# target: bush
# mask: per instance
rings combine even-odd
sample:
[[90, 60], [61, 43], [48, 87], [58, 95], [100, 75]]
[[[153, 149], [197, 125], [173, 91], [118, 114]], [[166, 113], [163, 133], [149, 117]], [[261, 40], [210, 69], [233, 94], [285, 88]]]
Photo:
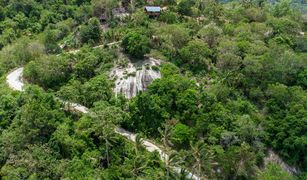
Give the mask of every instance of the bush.
[[100, 100], [103, 101], [107, 101], [111, 99], [112, 95], [112, 84], [108, 79], [107, 77], [103, 75], [100, 75], [93, 78], [87, 82], [83, 85], [83, 94], [85, 95], [85, 99], [83, 103], [84, 104], [89, 107], [93, 105], [93, 103]]
[[180, 146], [184, 145], [188, 145], [191, 137], [192, 137], [192, 135], [191, 131], [189, 127], [183, 124], [179, 123], [174, 127], [172, 134], [173, 136], [172, 135], [172, 140], [175, 144]]
[[183, 15], [191, 16], [193, 14], [192, 9], [192, 8], [195, 3], [194, 1], [188, 0], [182, 0], [184, 1], [180, 1], [180, 3], [178, 5], [178, 12]]
[[92, 18], [91, 20], [90, 18], [88, 25], [83, 25], [80, 30], [80, 35], [82, 44], [83, 43], [95, 42], [99, 42], [101, 34], [100, 27], [100, 23], [98, 19], [96, 18]]
[[36, 61], [32, 61], [25, 66], [24, 75], [24, 76], [30, 83], [34, 83], [39, 85], [47, 89], [48, 88], [56, 88], [60, 86], [68, 81], [71, 73], [69, 68], [67, 68], [68, 66], [69, 61], [65, 59], [59, 58], [55, 56], [52, 56], [48, 57], [42, 57], [38, 60]]
[[178, 18], [176, 13], [170, 12], [165, 12], [164, 14], [163, 12], [159, 18], [160, 21], [170, 24], [176, 23]]
[[126, 53], [127, 53], [136, 58], [143, 58], [145, 54], [150, 52], [150, 45], [149, 38], [148, 38], [145, 36], [135, 32], [130, 32], [123, 38], [122, 45]]
[[189, 67], [190, 70], [195, 71], [199, 71], [206, 70], [208, 69], [208, 65], [210, 61], [209, 57], [212, 53], [210, 49], [209, 48], [208, 44], [204, 43], [203, 41], [197, 40], [192, 40], [185, 46], [181, 49], [180, 49], [179, 53], [182, 61], [181, 63], [182, 63]]

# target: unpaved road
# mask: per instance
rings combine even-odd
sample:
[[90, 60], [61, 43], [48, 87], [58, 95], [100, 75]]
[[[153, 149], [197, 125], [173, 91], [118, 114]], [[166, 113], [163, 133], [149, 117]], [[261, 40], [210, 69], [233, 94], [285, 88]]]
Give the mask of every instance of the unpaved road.
[[[7, 83], [11, 89], [18, 91], [23, 91], [24, 83], [22, 79], [23, 70], [24, 68], [22, 67], [17, 69], [16, 69], [10, 73], [7, 77]], [[143, 144], [148, 152], [152, 152], [157, 151], [159, 154], [162, 161], [166, 161], [168, 159], [168, 155], [160, 148], [154, 144], [144, 139]], [[88, 108], [79, 104], [75, 103], [68, 102], [60, 100], [61, 101], [67, 105], [72, 109], [79, 112], [83, 113], [87, 113], [89, 112]], [[125, 130], [119, 127], [115, 128], [115, 132], [121, 135], [134, 142], [135, 142], [136, 138], [136, 134], [133, 133]], [[189, 172], [187, 176], [187, 178], [195, 180], [200, 180], [200, 178], [196, 176]], [[180, 174], [181, 168], [179, 167], [174, 167], [174, 171], [175, 171]]]

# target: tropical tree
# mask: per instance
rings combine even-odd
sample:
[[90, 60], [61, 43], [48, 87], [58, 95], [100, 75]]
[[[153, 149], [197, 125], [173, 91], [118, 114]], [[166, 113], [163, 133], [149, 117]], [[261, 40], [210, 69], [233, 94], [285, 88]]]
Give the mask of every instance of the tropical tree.
[[147, 37], [136, 32], [130, 32], [124, 37], [122, 41], [122, 45], [125, 51], [132, 56], [136, 58], [143, 58], [145, 54], [150, 52], [150, 43], [148, 38]]
[[177, 123], [174, 127], [171, 133], [172, 133], [171, 141], [175, 144], [176, 147], [187, 147], [187, 142], [188, 144], [191, 138], [192, 140], [192, 135], [193, 137], [191, 130], [188, 126], [181, 123]]
[[191, 153], [193, 160], [193, 172], [199, 176], [200, 177], [204, 176], [203, 175], [203, 165], [204, 167], [203, 160], [203, 154], [202, 154], [204, 150], [204, 143], [200, 141], [197, 142], [197, 143], [193, 145], [191, 142]]
[[171, 143], [172, 130], [172, 126], [171, 121], [169, 121], [165, 123], [161, 126], [163, 127], [158, 129], [158, 130], [162, 138], [161, 138], [163, 145], [164, 148], [167, 149], [172, 146], [173, 146], [172, 141]]
[[86, 25], [81, 26], [80, 30], [80, 34], [81, 42], [84, 43], [94, 42], [95, 43], [100, 41], [101, 33], [100, 27], [100, 23], [98, 19], [96, 18], [91, 18]]
[[135, 150], [135, 154], [138, 155], [139, 154], [139, 150], [140, 152], [143, 148], [143, 137], [142, 139], [141, 135], [137, 134], [135, 138], [135, 144], [134, 142]]
[[43, 42], [45, 46], [46, 50], [46, 52], [52, 54], [56, 54], [61, 52], [61, 49], [57, 43], [58, 39], [59, 40], [57, 36], [58, 36], [57, 32], [56, 30], [52, 30], [48, 29], [50, 30], [46, 30], [43, 35]]
[[109, 168], [110, 162], [110, 156], [109, 151], [113, 144], [114, 143], [118, 141], [118, 139], [115, 133], [115, 129], [117, 124], [122, 121], [123, 116], [123, 112], [119, 109], [115, 107], [109, 106], [108, 106], [104, 103], [96, 103], [92, 113], [91, 112], [90, 116], [93, 120], [92, 126], [92, 130], [99, 140], [103, 143], [105, 147], [107, 163], [107, 164]]
[[119, 6], [119, 0], [92, 0], [92, 2], [91, 2], [93, 6], [93, 12], [96, 17], [101, 17], [99, 16], [105, 15], [108, 19], [112, 19], [113, 17], [113, 10], [117, 7]]
[[180, 156], [177, 155], [179, 154], [175, 152], [171, 152], [168, 156], [165, 157], [165, 161], [166, 175], [166, 180], [173, 179], [178, 176], [177, 174], [182, 172], [177, 172], [177, 171], [183, 163], [183, 162]]
[[193, 171], [196, 175], [202, 179], [205, 179], [211, 176], [213, 173], [214, 172], [213, 167], [218, 165], [213, 159], [213, 152], [207, 148], [205, 144], [201, 141], [199, 141], [195, 143], [194, 144], [190, 143], [191, 150], [192, 164]]
[[293, 177], [287, 172], [282, 169], [278, 164], [271, 163], [267, 165], [267, 166], [264, 170], [259, 172], [257, 176], [260, 180], [284, 180], [293, 179]]
[[133, 161], [133, 175], [137, 177], [140, 176], [140, 173], [148, 168], [149, 162], [148, 163], [148, 158], [146, 156], [142, 155], [136, 155]]
[[114, 128], [112, 125], [105, 125], [102, 129], [102, 131], [96, 130], [96, 134], [101, 141], [104, 141], [106, 154], [107, 164], [109, 168], [110, 162], [110, 157], [109, 153], [110, 149], [111, 148], [113, 143], [115, 143], [117, 139], [115, 135]]
[[204, 14], [210, 18], [212, 20], [217, 21], [215, 22], [219, 23], [223, 21], [224, 9], [224, 8], [219, 1], [215, 0], [206, 0], [204, 12]]
[[178, 5], [178, 12], [183, 15], [189, 16], [193, 15], [192, 7], [195, 5], [195, 1], [193, 0], [182, 0]]
[[100, 75], [93, 78], [86, 82], [83, 86], [83, 90], [82, 94], [84, 94], [85, 100], [84, 98], [83, 104], [84, 104], [89, 107], [93, 105], [94, 102], [99, 101], [107, 101], [111, 99], [112, 95], [112, 91], [111, 87], [112, 85], [111, 83], [105, 75]]
[[189, 67], [192, 71], [195, 71], [208, 70], [208, 68], [210, 64], [210, 58], [209, 58], [212, 52], [211, 51], [206, 43], [202, 41], [198, 40], [192, 40], [185, 46], [181, 49], [180, 49], [179, 53], [183, 64], [184, 64]]
[[205, 26], [201, 29], [199, 31], [197, 35], [200, 39], [204, 40], [209, 46], [211, 48], [216, 47], [219, 41], [221, 36], [223, 33], [222, 29], [217, 26], [216, 24], [212, 23], [209, 24]]
[[190, 37], [189, 34], [190, 30], [189, 29], [182, 26], [180, 25], [175, 24], [171, 25], [167, 25], [157, 28], [155, 35], [160, 38], [163, 43], [162, 42], [161, 49], [162, 49], [170, 51], [175, 54], [178, 50], [179, 49], [183, 47], [187, 42], [189, 42]]

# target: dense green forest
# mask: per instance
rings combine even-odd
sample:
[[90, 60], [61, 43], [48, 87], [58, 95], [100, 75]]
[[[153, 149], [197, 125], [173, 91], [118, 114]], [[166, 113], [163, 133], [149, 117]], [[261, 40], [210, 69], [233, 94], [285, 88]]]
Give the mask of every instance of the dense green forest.
[[[285, 0], [275, 1], [253, 0], [225, 1], [209, 0], [126, 0], [1, 0], [0, 8], [0, 179], [188, 179], [189, 171], [201, 179], [258, 179], [262, 180], [297, 179], [307, 179], [307, 26], [306, 1], [295, 1]], [[145, 69], [161, 73], [161, 78], [156, 79], [142, 92], [131, 98], [114, 93], [115, 79], [109, 76], [116, 66], [127, 70], [130, 63], [142, 63], [149, 58], [157, 59], [162, 64]], [[24, 66], [23, 79], [27, 84], [22, 92], [11, 90], [6, 81], [9, 72]], [[157, 145], [170, 156], [162, 161], [158, 152], [148, 152], [142, 143], [145, 139]], [[65, 107], [63, 101], [78, 103], [89, 108], [90, 113], [74, 112]], [[135, 143], [114, 131], [118, 126], [137, 134]], [[160, 15], [150, 15], [144, 10], [144, 6], [161, 6]], [[138, 77], [136, 72], [127, 73], [120, 80]], [[268, 158], [271, 151], [281, 159], [279, 163]], [[181, 167], [181, 172], [175, 171], [176, 167]]]

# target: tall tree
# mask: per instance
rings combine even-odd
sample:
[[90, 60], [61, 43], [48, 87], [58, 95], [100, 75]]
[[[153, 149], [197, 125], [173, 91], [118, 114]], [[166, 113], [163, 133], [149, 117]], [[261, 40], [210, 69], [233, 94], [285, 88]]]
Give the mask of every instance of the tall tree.
[[139, 153], [143, 148], [143, 137], [142, 139], [141, 135], [137, 134], [135, 138], [135, 144], [134, 142], [135, 150], [135, 154], [138, 155]]
[[136, 58], [143, 58], [145, 54], [150, 52], [150, 43], [148, 38], [147, 37], [136, 32], [130, 32], [124, 37], [122, 41], [122, 45], [125, 51], [132, 56]]
[[203, 157], [204, 145], [203, 143], [199, 141], [198, 143], [197, 141], [197, 143], [193, 145], [191, 143], [191, 152], [193, 160], [193, 170], [196, 174], [197, 175], [201, 178], [202, 178], [204, 174], [203, 173], [203, 165], [204, 167], [203, 161]]
[[93, 119], [92, 128], [93, 131], [100, 141], [104, 144], [106, 153], [107, 164], [109, 168], [110, 162], [110, 155], [109, 153], [113, 143], [117, 142], [117, 137], [115, 133], [115, 129], [117, 124], [122, 121], [123, 117], [123, 112], [118, 108], [111, 106], [107, 106], [107, 104], [103, 103], [97, 103], [94, 108], [92, 113], [90, 113], [90, 117]]
[[99, 17], [105, 15], [108, 19], [112, 19], [113, 17], [113, 10], [117, 7], [119, 6], [119, 0], [92, 0], [92, 3], [94, 11], [94, 15], [97, 17]]
[[162, 138], [161, 139], [163, 143], [163, 147], [166, 149], [170, 148], [173, 145], [171, 141], [172, 129], [172, 124], [170, 122], [172, 121], [170, 121], [165, 123], [161, 126], [163, 127], [158, 129], [158, 130]]
[[216, 47], [218, 43], [223, 32], [216, 24], [212, 23], [209, 23], [211, 24], [205, 26], [201, 29], [199, 31], [197, 35], [197, 36], [203, 40], [208, 44], [210, 48], [212, 48]]
[[91, 42], [95, 43], [100, 41], [101, 33], [100, 27], [100, 23], [98, 19], [96, 18], [91, 18], [87, 24], [88, 25], [85, 25], [81, 26], [80, 31], [81, 42], [85, 43], [89, 43]]
[[172, 179], [173, 179], [177, 176], [176, 173], [179, 173], [177, 172], [175, 173], [175, 169], [179, 169], [177, 168], [180, 167], [183, 163], [182, 159], [181, 158], [178, 154], [179, 153], [173, 152], [172, 152], [166, 157], [165, 161], [166, 171], [166, 178], [167, 180]]

